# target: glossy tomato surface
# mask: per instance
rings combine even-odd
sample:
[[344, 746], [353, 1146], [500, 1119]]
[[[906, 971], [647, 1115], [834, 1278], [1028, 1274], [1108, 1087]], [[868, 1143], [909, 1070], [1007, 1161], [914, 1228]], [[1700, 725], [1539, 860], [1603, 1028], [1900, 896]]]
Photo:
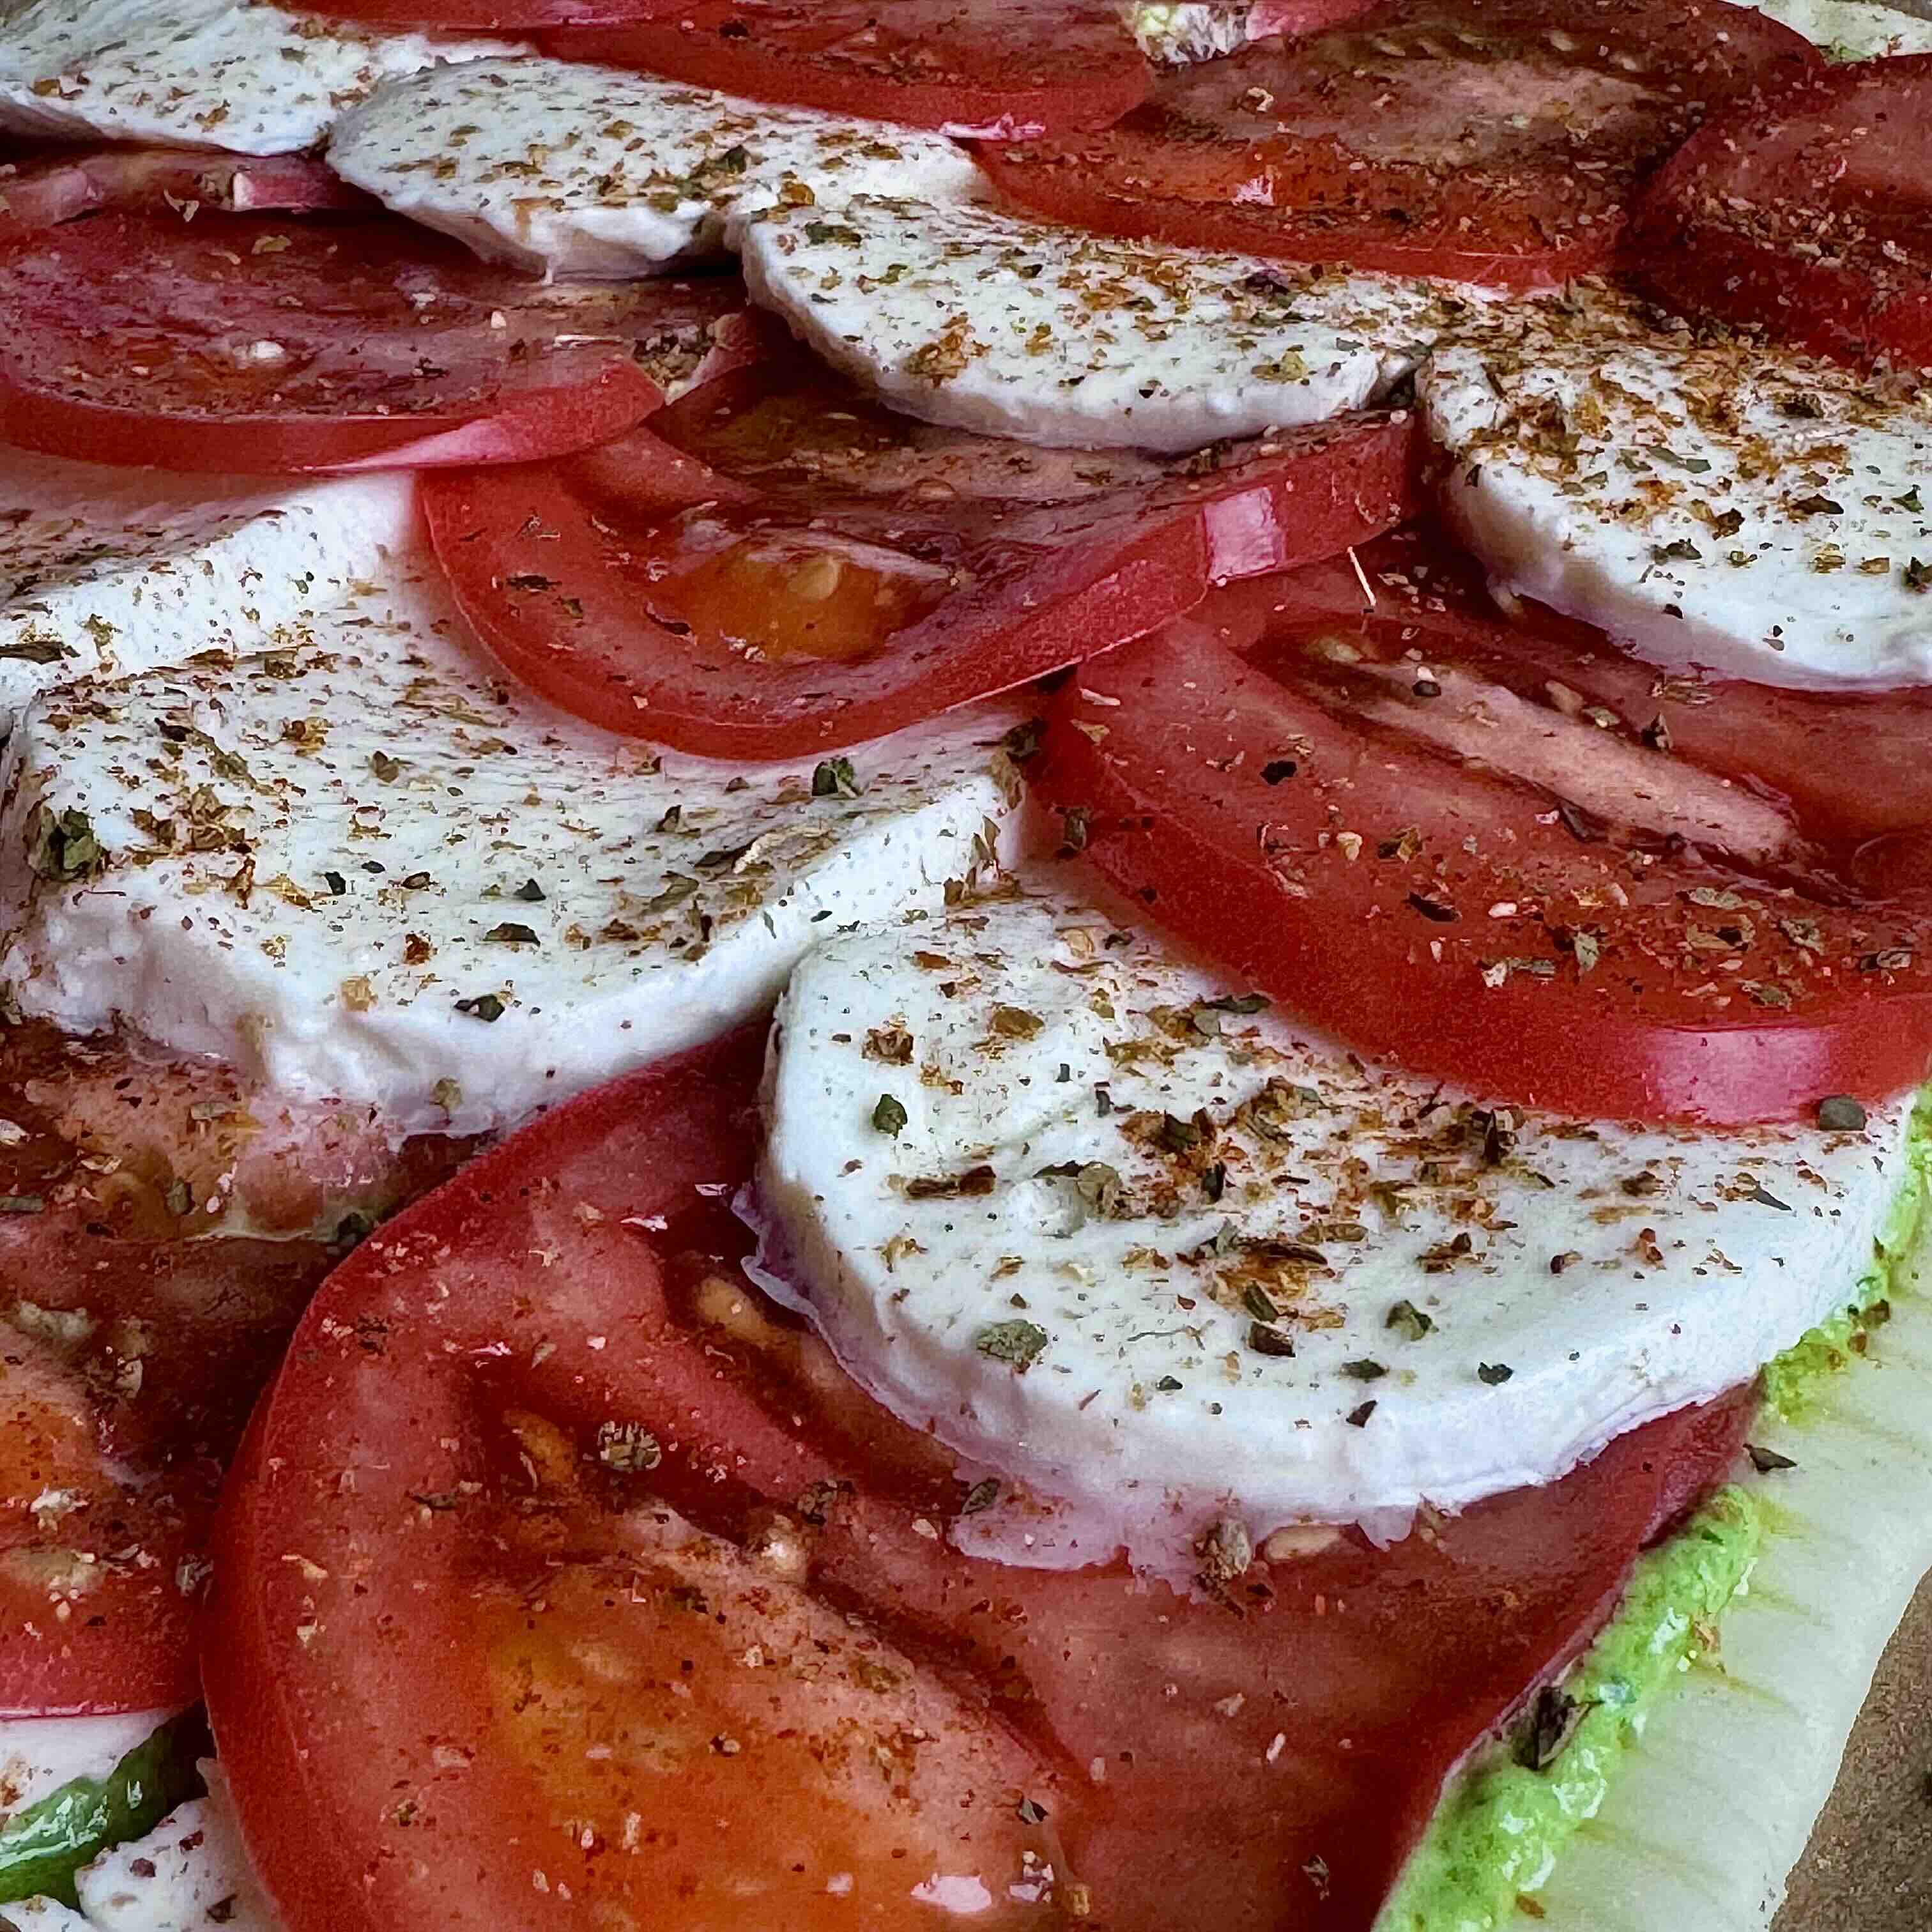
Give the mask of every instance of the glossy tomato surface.
[[616, 32], [568, 32], [548, 36], [548, 50], [572, 58], [688, 81], [742, 97], [1004, 140], [1108, 124], [1144, 98], [1152, 76], [1118, 8], [1106, 0], [697, 0], [651, 23]]
[[1175, 459], [1128, 452], [1054, 451], [916, 423], [882, 409], [803, 356], [780, 353], [694, 392], [626, 440], [561, 464], [425, 479], [423, 496], [433, 542], [464, 614], [502, 662], [528, 684], [590, 722], [704, 756], [783, 759], [876, 736], [1102, 651], [1189, 608], [1214, 581], [1331, 554], [1399, 522], [1413, 505], [1416, 427], [1405, 415], [1363, 415]]
[[1390, 0], [1359, 17], [1302, 38], [1269, 40], [1164, 76], [1150, 99], [1110, 130], [981, 152], [998, 194], [1022, 208], [1098, 231], [1523, 289], [1551, 288], [1609, 260], [1636, 184], [1689, 134], [1706, 109], [1808, 69], [1817, 58], [1800, 36], [1748, 8], [1676, 1]]
[[1684, 148], [1653, 184], [1629, 255], [1632, 266], [1658, 296], [1685, 314], [1748, 326], [1861, 366], [1888, 361], [1911, 368], [1932, 365], [1932, 55], [1917, 55], [1856, 63], [1814, 74], [1769, 100], [1720, 116]]
[[1432, 525], [1420, 522], [1322, 564], [1211, 592], [1192, 615], [1223, 642], [1262, 664], [1318, 670], [1338, 706], [1381, 717], [1447, 750], [1503, 761], [1522, 774], [1532, 761], [1567, 797], [1612, 820], [1672, 826], [1738, 856], [1819, 868], [1873, 890], [1932, 885], [1932, 870], [1918, 866], [1932, 827], [1932, 769], [1922, 753], [1932, 737], [1932, 692], [1918, 686], [1875, 693], [1814, 693], [1660, 670], [1622, 651], [1604, 632], [1527, 600], [1492, 601], [1480, 566]]
[[958, 1554], [944, 1533], [973, 1493], [946, 1455], [872, 1404], [798, 1322], [762, 1299], [734, 1266], [750, 1239], [728, 1206], [753, 1163], [763, 1035], [755, 1028], [580, 1098], [525, 1132], [366, 1244], [326, 1286], [262, 1408], [224, 1510], [216, 1623], [204, 1659], [211, 1713], [252, 1856], [292, 1932], [526, 1924], [534, 1893], [548, 1925], [676, 1932], [925, 1932], [944, 1898], [998, 1928], [1089, 1922], [1112, 1931], [1364, 1932], [1451, 1766], [1576, 1650], [1610, 1608], [1633, 1557], [1730, 1464], [1750, 1406], [1736, 1398], [1636, 1430], [1559, 1484], [1497, 1498], [1382, 1551], [1348, 1532], [1310, 1555], [1251, 1568], [1231, 1596], [1182, 1595], [1113, 1566], [1064, 1574], [1012, 1568]]
[[[1654, 761], [1649, 797], [1626, 796], [1628, 760], [1581, 807], [1566, 793], [1604, 768], [1551, 745], [1547, 723], [1491, 700], [1480, 741], [1451, 727], [1472, 694], [1444, 674], [1240, 653], [1187, 620], [1088, 668], [1057, 699], [1039, 782], [1103, 875], [1156, 920], [1353, 1048], [1501, 1100], [1590, 1117], [1726, 1124], [1802, 1118], [1838, 1093], [1878, 1101], [1922, 1082], [1932, 1064], [1932, 915], [1925, 896], [1867, 900], [1775, 843], [1781, 824]], [[1748, 834], [1766, 841], [1742, 857], [1725, 845]]]
[[19, 446], [109, 463], [240, 473], [526, 460], [586, 446], [620, 433], [660, 405], [664, 392], [649, 370], [668, 336], [704, 339], [737, 301], [734, 284], [647, 284], [609, 287], [540, 286], [476, 260], [456, 244], [388, 215], [298, 217], [224, 210], [170, 199], [170, 175], [157, 170], [140, 206], [111, 205], [0, 244], [0, 436]]

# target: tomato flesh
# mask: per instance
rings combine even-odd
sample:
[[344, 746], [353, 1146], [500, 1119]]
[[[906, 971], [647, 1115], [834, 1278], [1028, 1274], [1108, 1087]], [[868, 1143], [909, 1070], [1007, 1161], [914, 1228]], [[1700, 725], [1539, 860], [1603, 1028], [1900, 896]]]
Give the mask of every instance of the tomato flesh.
[[[1429, 712], [1516, 700], [1531, 706], [1576, 775], [1616, 748], [1624, 791], [1607, 816], [1629, 817], [1675, 784], [1667, 766], [1636, 778], [1653, 752], [1711, 774], [1730, 792], [1746, 828], [1773, 824], [1787, 843], [1774, 856], [1787, 864], [1815, 865], [1876, 893], [1932, 885], [1932, 872], [1912, 869], [1924, 835], [1932, 831], [1932, 777], [1922, 752], [1932, 731], [1932, 692], [1916, 687], [1880, 693], [1822, 694], [1660, 671], [1631, 657], [1599, 629], [1524, 599], [1506, 613], [1490, 598], [1480, 566], [1432, 526], [1419, 524], [1375, 541], [1355, 555], [1215, 591], [1191, 615], [1224, 643], [1264, 665], [1325, 664], [1330, 680], [1374, 674], [1388, 688], [1391, 667], [1409, 668], [1392, 687], [1412, 725]], [[1480, 688], [1466, 694], [1442, 687], [1444, 674], [1472, 680]], [[1366, 670], [1347, 674], [1336, 659], [1358, 652]], [[1417, 681], [1440, 688], [1414, 704]]]
[[998, 141], [1108, 125], [1145, 97], [1150, 72], [1114, 6], [1091, 0], [698, 0], [650, 23], [617, 32], [568, 32], [546, 37], [548, 50], [565, 56], [684, 80], [750, 98], [937, 128]]
[[[220, 1472], [307, 1298], [358, 1229], [452, 1170], [465, 1144], [418, 1140], [398, 1150], [363, 1109], [283, 1109], [243, 1093], [230, 1073], [211, 1063], [166, 1060], [113, 1040], [74, 1040], [37, 1023], [7, 1028], [0, 1040], [0, 1714], [157, 1708], [193, 1701], [197, 1690], [194, 1630]], [[277, 1238], [241, 1238], [222, 1231], [232, 1215]]]
[[1932, 366], [1932, 56], [1918, 55], [1854, 64], [1810, 77], [1762, 105], [1717, 118], [1684, 147], [1652, 184], [1629, 260], [1648, 287], [1681, 312], [1761, 329], [1817, 352], [1864, 366], [1888, 360], [1910, 368]]
[[1729, 1124], [1803, 1118], [1834, 1093], [1880, 1100], [1919, 1084], [1932, 1066], [1932, 988], [1922, 977], [1932, 935], [1925, 898], [1874, 902], [1776, 862], [1752, 870], [1678, 833], [1599, 820], [1548, 784], [1510, 777], [1507, 734], [1481, 761], [1335, 699], [1331, 680], [1237, 654], [1191, 620], [1094, 664], [1057, 699], [1039, 782], [1057, 808], [1074, 814], [1089, 861], [1154, 918], [1356, 1049], [1502, 1100], [1592, 1118]]
[[679, 0], [319, 0], [308, 11], [395, 29], [415, 28], [433, 32], [479, 33], [571, 28], [605, 28], [622, 26], [677, 10]]
[[422, 493], [433, 543], [466, 616], [508, 668], [530, 685], [590, 722], [705, 756], [782, 759], [874, 737], [1103, 650], [1188, 608], [1214, 580], [1337, 551], [1399, 521], [1412, 502], [1415, 428], [1406, 416], [1363, 416], [1184, 459], [1040, 449], [898, 418], [804, 358], [778, 354], [694, 392], [626, 440], [564, 464], [426, 479]]
[[365, 1244], [323, 1289], [258, 1415], [224, 1508], [215, 1620], [204, 1660], [210, 1711], [252, 1856], [292, 1932], [433, 1923], [454, 1931], [524, 1922], [535, 1889], [548, 1924], [673, 1932], [928, 1928], [941, 1902], [1000, 1928], [1090, 1921], [1124, 1932], [1214, 1924], [1232, 1932], [1364, 1932], [1450, 1768], [1582, 1643], [1610, 1607], [1630, 1560], [1730, 1465], [1752, 1407], [1736, 1397], [1636, 1430], [1559, 1484], [1498, 1498], [1379, 1552], [1354, 1534], [1244, 1578], [1238, 1609], [1136, 1580], [1120, 1565], [1065, 1574], [1007, 1568], [958, 1554], [944, 1538], [968, 1490], [937, 1445], [874, 1407], [796, 1321], [762, 1300], [733, 1266], [749, 1238], [725, 1204], [752, 1166], [764, 1033], [757, 1028], [571, 1102]]
[[1107, 132], [982, 152], [1000, 195], [1023, 208], [1102, 232], [1528, 289], [1555, 286], [1608, 260], [1636, 184], [1688, 133], [1706, 106], [1806, 69], [1815, 58], [1800, 36], [1743, 8], [1637, 0], [1616, 6], [1533, 6], [1524, 0], [1391, 0], [1363, 16], [1297, 40], [1266, 40], [1167, 76], [1147, 104]]
[[190, 222], [168, 207], [114, 208], [37, 232], [0, 251], [0, 431], [14, 445], [98, 461], [241, 473], [531, 460], [606, 440], [657, 408], [664, 392], [652, 372], [679, 374], [700, 359], [713, 328], [740, 305], [735, 284], [537, 287], [475, 260], [455, 244], [392, 218], [292, 220], [204, 208]]

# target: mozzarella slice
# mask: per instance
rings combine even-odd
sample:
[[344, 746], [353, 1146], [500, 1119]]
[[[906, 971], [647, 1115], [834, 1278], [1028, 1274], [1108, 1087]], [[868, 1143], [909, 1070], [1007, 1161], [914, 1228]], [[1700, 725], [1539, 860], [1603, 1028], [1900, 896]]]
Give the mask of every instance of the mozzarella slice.
[[1074, 1507], [1066, 1524], [1036, 1521], [1019, 1538], [1030, 1560], [1100, 1561], [1124, 1541], [1141, 1564], [1165, 1570], [1214, 1524], [1232, 1517], [1253, 1540], [1303, 1520], [1399, 1528], [1422, 1504], [1457, 1508], [1501, 1490], [1552, 1480], [1630, 1426], [1750, 1381], [1762, 1363], [1856, 1294], [1906, 1174], [1906, 1104], [1879, 1109], [1859, 1134], [1794, 1127], [1720, 1135], [1488, 1112], [1421, 1081], [1310, 1042], [1215, 980], [1084, 908], [1028, 899], [994, 904], [922, 930], [834, 938], [802, 962], [780, 1006], [756, 1208], [772, 1224], [767, 1256], [804, 1288], [809, 1312], [855, 1378], [968, 1462]]
[[76, 1875], [76, 1887], [86, 1924], [94, 1932], [201, 1932], [209, 1925], [224, 1925], [230, 1932], [277, 1932], [279, 1922], [252, 1875], [236, 1825], [219, 1782], [218, 1766], [203, 1766], [210, 1780], [209, 1795], [181, 1805], [148, 1834], [106, 1851]]
[[78, 1778], [105, 1778], [127, 1754], [143, 1743], [176, 1713], [164, 1709], [110, 1715], [0, 1720], [0, 1825]]
[[1460, 293], [1429, 285], [1100, 238], [979, 208], [866, 198], [830, 219], [814, 210], [784, 208], [747, 225], [740, 243], [748, 288], [818, 352], [897, 408], [923, 420], [1060, 447], [1136, 446], [1161, 452], [1191, 451], [1217, 440], [1319, 421], [1377, 399], [1410, 369], [1439, 329], [1469, 307]]
[[878, 122], [748, 102], [711, 91], [590, 65], [533, 58], [491, 61], [428, 72], [386, 86], [337, 124], [328, 155], [336, 171], [400, 214], [457, 237], [483, 256], [554, 274], [629, 278], [729, 245], [735, 225], [754, 211], [780, 205], [833, 209], [856, 194], [897, 192], [938, 202], [973, 196], [982, 179], [965, 152], [942, 136]]
[[1888, 5], [1868, 4], [1868, 0], [1744, 0], [1813, 41], [1836, 61], [1852, 61], [1932, 51], [1932, 22]]
[[960, 714], [943, 728], [878, 742], [837, 763], [739, 769], [669, 758], [578, 722], [509, 687], [464, 633], [428, 575], [369, 590], [328, 620], [308, 650], [179, 670], [43, 700], [24, 712], [10, 745], [0, 794], [0, 968], [24, 1012], [85, 1033], [116, 1020], [173, 1050], [214, 1054], [285, 1097], [367, 1102], [397, 1130], [480, 1131], [722, 1030], [770, 1002], [812, 939], [844, 922], [939, 910], [948, 892], [986, 868], [1018, 790], [999, 740], [1021, 714], [995, 706]]
[[114, 676], [184, 662], [208, 650], [248, 651], [292, 642], [356, 583], [382, 573], [388, 556], [410, 542], [416, 529], [412, 484], [406, 476], [377, 474], [316, 482], [214, 478], [117, 470], [0, 449], [0, 730], [32, 694], [83, 676]]
[[507, 50], [504, 42], [440, 38], [419, 34], [381, 34], [249, 0], [31, 0], [8, 18], [0, 44], [0, 129], [29, 136], [148, 141], [254, 154], [295, 152], [316, 144], [341, 111], [392, 75]]
[[1501, 312], [1436, 354], [1417, 379], [1426, 430], [1452, 460], [1441, 486], [1444, 511], [1501, 586], [1599, 626], [1637, 654], [1658, 664], [1802, 688], [1885, 687], [1932, 681], [1932, 400], [1904, 383], [1872, 380], [1778, 348], [1660, 335], [1634, 301], [1603, 290]]

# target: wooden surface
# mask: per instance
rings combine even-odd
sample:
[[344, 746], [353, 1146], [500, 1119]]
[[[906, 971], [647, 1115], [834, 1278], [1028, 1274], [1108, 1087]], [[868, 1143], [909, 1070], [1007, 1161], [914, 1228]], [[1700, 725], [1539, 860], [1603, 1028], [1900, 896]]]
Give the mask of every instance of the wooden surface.
[[1932, 1579], [1927, 1580], [1887, 1654], [1846, 1753], [1838, 1784], [1796, 1871], [1774, 1932], [1932, 1932]]

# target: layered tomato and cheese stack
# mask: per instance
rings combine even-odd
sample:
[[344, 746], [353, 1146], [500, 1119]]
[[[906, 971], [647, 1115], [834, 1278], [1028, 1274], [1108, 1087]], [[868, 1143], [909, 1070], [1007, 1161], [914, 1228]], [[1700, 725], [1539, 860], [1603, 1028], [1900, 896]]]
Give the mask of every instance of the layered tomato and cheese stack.
[[22, 1926], [895, 1928], [937, 1924], [1426, 1932], [1493, 1923], [1533, 1893], [1754, 1563], [1800, 1393], [1899, 1306], [1919, 1216], [1932, 939], [1932, 277], [1915, 214], [1932, 82], [1895, 21], [1838, 10], [1882, 57], [1833, 68], [1798, 33], [1721, 0], [1147, 7], [1058, 0], [344, 0], [307, 14], [228, 0], [29, 0], [0, 25], [0, 1915]]

